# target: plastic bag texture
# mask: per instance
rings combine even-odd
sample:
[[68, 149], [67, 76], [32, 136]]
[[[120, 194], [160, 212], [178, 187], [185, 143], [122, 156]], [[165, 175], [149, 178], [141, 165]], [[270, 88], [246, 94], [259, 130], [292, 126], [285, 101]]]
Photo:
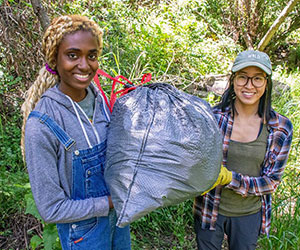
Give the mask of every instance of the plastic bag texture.
[[110, 190], [112, 200], [118, 216], [117, 226], [122, 227], [132, 222], [158, 208], [176, 204], [199, 195], [214, 184], [219, 174], [222, 158], [222, 137], [210, 107], [204, 100], [180, 91], [168, 84], [157, 83], [138, 87], [133, 91], [118, 99], [113, 110], [108, 132], [106, 165], [105, 170], [105, 178]]

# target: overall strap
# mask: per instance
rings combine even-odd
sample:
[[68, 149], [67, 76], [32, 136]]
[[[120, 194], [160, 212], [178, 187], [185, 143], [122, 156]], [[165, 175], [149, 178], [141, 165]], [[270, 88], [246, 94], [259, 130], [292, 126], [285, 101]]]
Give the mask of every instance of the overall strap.
[[70, 137], [57, 123], [46, 114], [44, 112], [44, 114], [37, 111], [33, 111], [29, 114], [28, 119], [29, 119], [32, 117], [38, 118], [41, 123], [46, 124], [53, 133], [57, 138], [64, 146], [65, 149], [68, 150], [75, 144], [75, 140]]

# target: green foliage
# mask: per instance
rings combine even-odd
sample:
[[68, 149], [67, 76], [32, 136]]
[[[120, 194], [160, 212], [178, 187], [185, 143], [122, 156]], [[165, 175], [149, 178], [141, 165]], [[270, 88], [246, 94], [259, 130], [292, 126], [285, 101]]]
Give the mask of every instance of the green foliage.
[[42, 242], [42, 240], [39, 236], [35, 235], [31, 238], [30, 244], [33, 250], [37, 249], [37, 247], [41, 246]]
[[21, 212], [25, 204], [23, 200], [24, 195], [27, 191], [27, 188], [19, 184], [28, 181], [28, 177], [21, 172], [17, 172], [13, 173], [1, 167], [0, 176], [0, 205], [1, 209], [0, 222], [0, 228], [4, 229], [8, 225], [5, 225], [6, 220], [8, 219], [10, 215], [17, 212]]
[[285, 250], [294, 249], [299, 249], [300, 243], [300, 197], [300, 191], [300, 185], [299, 180], [300, 176], [299, 169], [292, 167], [296, 166], [288, 166], [287, 168], [281, 184], [274, 196], [273, 205], [273, 209], [271, 227], [271, 231], [270, 238], [265, 237], [260, 239], [259, 243], [260, 249], [281, 249]]
[[[188, 200], [178, 205], [164, 208], [154, 211], [131, 224], [132, 249], [195, 249], [196, 247], [195, 236], [193, 230], [193, 223], [192, 208], [193, 204], [191, 200]], [[174, 248], [170, 247], [174, 246]]]
[[0, 166], [6, 166], [6, 168], [11, 169], [20, 169], [24, 166], [20, 157], [20, 148], [19, 144], [20, 136], [20, 128], [18, 127], [18, 123], [20, 118], [16, 115], [14, 115], [14, 116], [10, 118], [11, 119], [5, 122], [6, 118], [0, 117], [0, 124], [1, 122], [0, 129], [0, 151], [1, 149], [0, 158]]
[[[26, 208], [25, 212], [26, 214], [30, 214], [36, 217], [37, 219], [42, 220], [42, 219], [39, 213], [38, 212], [36, 205], [31, 192], [25, 195], [26, 204]], [[30, 185], [29, 182], [28, 185]]]
[[60, 245], [57, 231], [56, 226], [55, 224], [47, 224], [44, 226], [43, 237], [44, 249], [47, 250], [57, 250], [61, 249], [61, 247]]
[[1, 113], [0, 118], [0, 206], [1, 210], [0, 221], [0, 228], [6, 231], [7, 226], [6, 221], [10, 219], [11, 214], [20, 213], [25, 205], [23, 200], [24, 194], [29, 190], [24, 184], [28, 181], [28, 176], [23, 174], [24, 166], [21, 158], [20, 143], [20, 123], [19, 102], [20, 98], [16, 96], [17, 94], [17, 86], [21, 80], [21, 77], [14, 77], [9, 75], [4, 72], [4, 68], [0, 67], [0, 109]]
[[[219, 1], [215, 0], [203, 1], [188, 0], [176, 1], [152, 1], [75, 0], [71, 1], [43, 1], [51, 17], [63, 14], [83, 14], [95, 20], [104, 30], [104, 47], [100, 62], [101, 68], [112, 76], [121, 74], [138, 83], [142, 75], [149, 72], [153, 74], [155, 80], [171, 79], [173, 84], [182, 89], [203, 76], [211, 74], [222, 74], [227, 73], [232, 61], [245, 44], [239, 36], [233, 38], [234, 31], [227, 21], [233, 16], [233, 21], [242, 20], [232, 14], [234, 1]], [[60, 249], [56, 228], [53, 224], [44, 224], [38, 213], [29, 188], [28, 179], [19, 148], [21, 120], [20, 107], [25, 89], [29, 82], [34, 82], [34, 76], [41, 65], [40, 46], [41, 31], [37, 20], [32, 13], [32, 6], [25, 1], [15, 1], [10, 1], [13, 18], [5, 19], [6, 15], [1, 15], [1, 27], [9, 26], [10, 33], [0, 39], [0, 187], [0, 220], [1, 236], [11, 237], [11, 225], [7, 224], [8, 218], [17, 213], [33, 214], [42, 224], [43, 230], [41, 236], [29, 231], [31, 249]], [[277, 66], [273, 78], [285, 84], [276, 87], [273, 96], [274, 106], [276, 110], [290, 118], [294, 127], [294, 134], [292, 148], [282, 183], [274, 195], [272, 224], [270, 238], [262, 237], [259, 242], [259, 249], [296, 249], [300, 245], [299, 214], [299, 189], [300, 101], [299, 43], [300, 35], [299, 31], [292, 31], [287, 39], [277, 39], [276, 42], [290, 44], [289, 65], [282, 60], [276, 61]], [[178, 205], [157, 210], [133, 223], [131, 227], [132, 245], [134, 249], [195, 249], [196, 245], [193, 230], [192, 201], [189, 200]], [[287, 2], [282, 0], [266, 1], [261, 5], [259, 24], [254, 41], [256, 45]], [[214, 106], [221, 98], [210, 92], [205, 99]], [[109, 93], [111, 82], [101, 78], [101, 82], [105, 87], [105, 91]], [[288, 17], [287, 24], [292, 23], [298, 9]], [[13, 20], [18, 20], [18, 26], [14, 24]], [[244, 22], [242, 28], [247, 28]], [[287, 28], [283, 26], [281, 32]], [[276, 59], [275, 54], [270, 55]], [[244, 16], [244, 21], [249, 19]]]
[[275, 109], [279, 112], [288, 117], [291, 121], [293, 125], [293, 140], [292, 147], [289, 158], [291, 162], [295, 163], [300, 162], [299, 156], [300, 148], [300, 122], [299, 118], [300, 114], [300, 83], [299, 85], [300, 77], [300, 72], [299, 70], [294, 73], [289, 73], [280, 66], [275, 70], [275, 76], [277, 80], [286, 85], [280, 85], [274, 88], [275, 89], [273, 97], [273, 101]]
[[43, 226], [43, 236], [41, 239], [39, 236], [35, 235], [31, 238], [30, 244], [33, 250], [37, 248], [38, 247], [42, 247], [46, 250], [57, 250], [61, 249], [61, 247], [59, 241], [58, 233], [55, 224], [47, 224], [43, 222], [38, 212], [31, 192], [25, 195], [26, 205], [26, 209], [25, 213], [27, 214], [31, 214], [41, 221], [41, 222]]

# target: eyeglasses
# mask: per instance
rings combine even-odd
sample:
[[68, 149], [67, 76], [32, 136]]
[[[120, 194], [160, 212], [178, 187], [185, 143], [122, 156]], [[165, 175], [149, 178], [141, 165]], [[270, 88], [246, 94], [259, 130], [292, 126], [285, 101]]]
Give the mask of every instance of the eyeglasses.
[[263, 86], [267, 78], [263, 76], [259, 76], [249, 77], [246, 75], [235, 75], [236, 85], [239, 86], [244, 86], [248, 83], [249, 79], [250, 79], [253, 86], [258, 88]]

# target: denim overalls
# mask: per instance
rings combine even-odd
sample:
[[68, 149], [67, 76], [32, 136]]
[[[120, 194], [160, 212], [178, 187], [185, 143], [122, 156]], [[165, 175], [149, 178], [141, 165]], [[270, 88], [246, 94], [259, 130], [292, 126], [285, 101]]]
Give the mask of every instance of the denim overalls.
[[[111, 209], [108, 216], [102, 217], [96, 217], [71, 223], [57, 224], [57, 228], [63, 250], [74, 250], [78, 249], [93, 250], [127, 250], [131, 249], [130, 242], [130, 233], [129, 226], [121, 228], [115, 226], [117, 219], [115, 210]], [[72, 182], [71, 199], [77, 200], [95, 197], [108, 196], [109, 192], [103, 176], [105, 160], [106, 145], [106, 141], [90, 148], [81, 150], [75, 150], [72, 154]], [[66, 150], [70, 150], [75, 142], [58, 124], [47, 115], [36, 111], [32, 111], [27, 119], [34, 117], [38, 118], [40, 122], [48, 126], [53, 133], [64, 146]]]

